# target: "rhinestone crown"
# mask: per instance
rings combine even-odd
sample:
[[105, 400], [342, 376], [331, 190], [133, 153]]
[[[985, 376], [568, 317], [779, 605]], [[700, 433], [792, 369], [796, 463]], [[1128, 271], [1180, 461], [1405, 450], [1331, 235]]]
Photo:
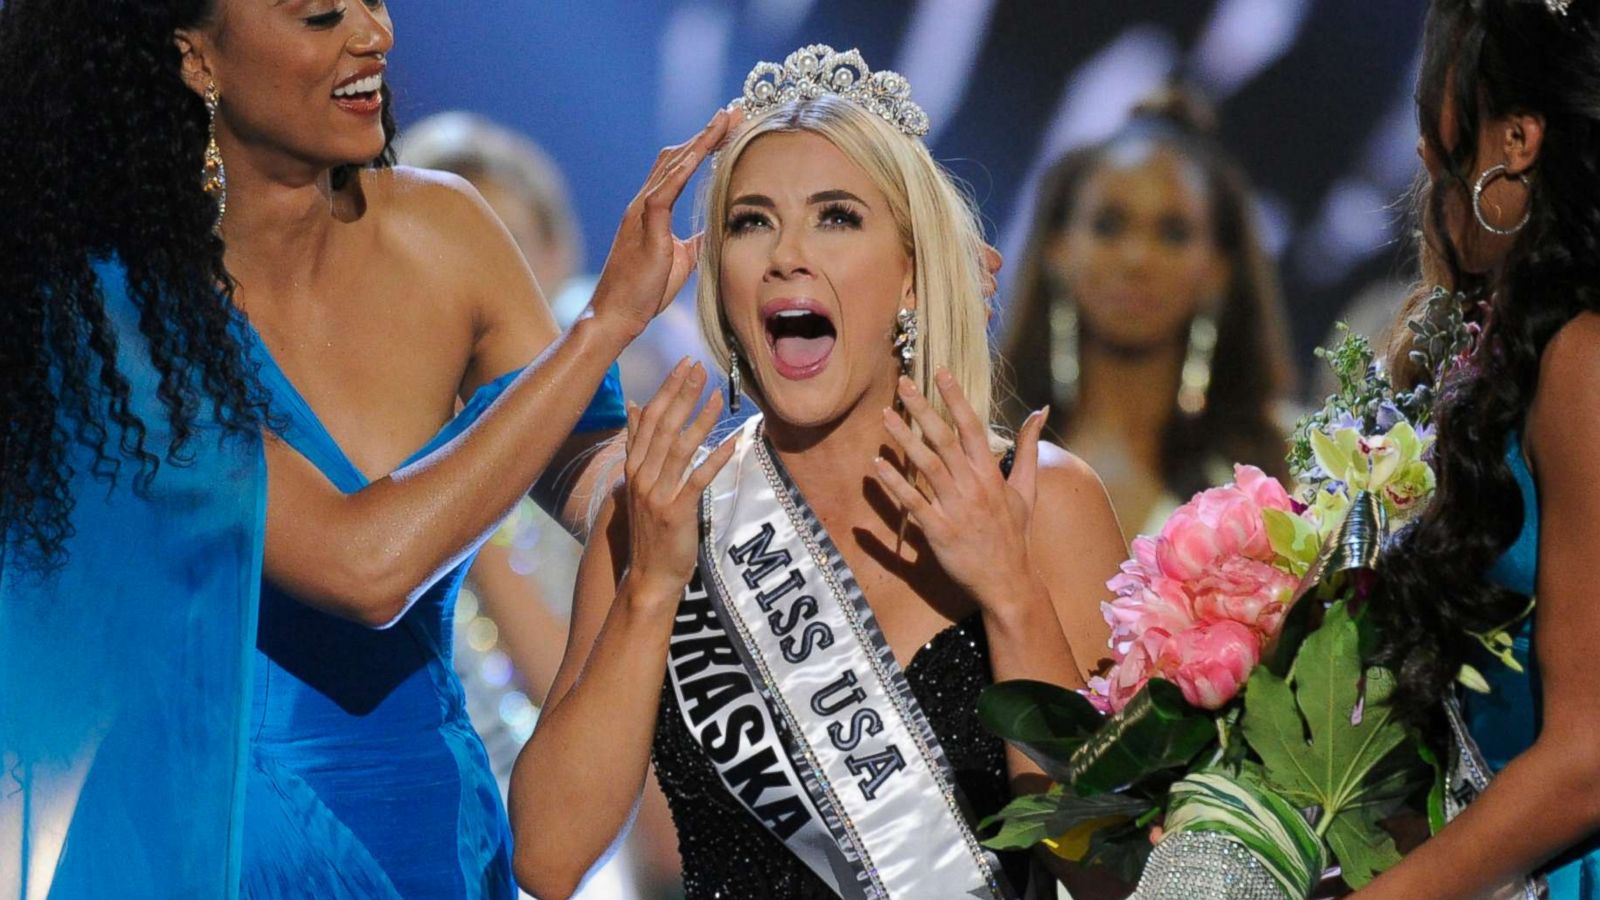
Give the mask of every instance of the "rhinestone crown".
[[1544, 0], [1545, 7], [1552, 13], [1565, 16], [1573, 0]]
[[737, 100], [751, 117], [790, 102], [815, 99], [827, 94], [841, 96], [866, 108], [909, 136], [921, 137], [929, 131], [929, 121], [925, 112], [910, 99], [910, 85], [901, 74], [888, 70], [870, 71], [856, 48], [839, 53], [825, 44], [813, 44], [792, 52], [781, 65], [771, 62], [759, 62], [745, 79], [742, 97]]

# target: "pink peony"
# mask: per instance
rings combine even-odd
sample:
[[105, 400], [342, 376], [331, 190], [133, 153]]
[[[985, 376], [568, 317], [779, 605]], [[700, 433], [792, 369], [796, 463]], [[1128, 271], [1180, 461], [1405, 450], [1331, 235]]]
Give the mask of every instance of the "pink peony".
[[1130, 562], [1124, 564], [1123, 571], [1106, 585], [1118, 595], [1112, 602], [1102, 604], [1103, 615], [1111, 629], [1111, 646], [1117, 653], [1125, 653], [1130, 642], [1146, 631], [1157, 630], [1172, 634], [1189, 627], [1195, 619], [1189, 594], [1181, 583], [1158, 575], [1147, 575]]
[[1228, 620], [1240, 623], [1256, 631], [1262, 639], [1269, 639], [1277, 634], [1299, 581], [1291, 575], [1268, 563], [1241, 556], [1223, 561], [1191, 586], [1194, 618], [1204, 621]]
[[1109, 694], [1110, 688], [1108, 678], [1095, 676], [1087, 679], [1087, 689], [1080, 689], [1079, 693], [1083, 696], [1103, 715], [1115, 712], [1111, 705]]
[[1130, 646], [1127, 652], [1107, 676], [1104, 688], [1109, 708], [1113, 711], [1121, 711], [1144, 686], [1149, 677], [1153, 674], [1152, 664], [1171, 638], [1166, 632], [1152, 630], [1141, 635]]
[[1292, 500], [1279, 483], [1253, 466], [1235, 466], [1237, 484], [1207, 489], [1174, 512], [1164, 525], [1155, 544], [1155, 559], [1163, 574], [1187, 582], [1200, 578], [1224, 559], [1240, 555], [1267, 562], [1273, 558], [1262, 511], [1268, 507], [1292, 512]]
[[1238, 488], [1250, 496], [1259, 507], [1265, 509], [1270, 508], [1293, 512], [1294, 504], [1293, 499], [1277, 479], [1267, 475], [1257, 467], [1245, 465], [1234, 465], [1235, 481]]
[[1234, 697], [1260, 659], [1260, 641], [1255, 632], [1239, 623], [1227, 620], [1200, 624], [1165, 641], [1153, 663], [1153, 673], [1177, 684], [1188, 702], [1204, 709], [1218, 709]]
[[1173, 513], [1155, 538], [1141, 536], [1132, 543], [1133, 556], [1107, 585], [1116, 597], [1101, 606], [1110, 629], [1114, 666], [1106, 677], [1094, 679], [1085, 695], [1102, 710], [1120, 711], [1152, 676], [1177, 683], [1190, 703], [1214, 710], [1232, 699], [1259, 660], [1262, 646], [1277, 635], [1298, 580], [1273, 565], [1276, 557], [1268, 538], [1263, 511], [1270, 508], [1294, 513], [1294, 501], [1279, 483], [1254, 466], [1235, 466], [1235, 483], [1203, 491]]

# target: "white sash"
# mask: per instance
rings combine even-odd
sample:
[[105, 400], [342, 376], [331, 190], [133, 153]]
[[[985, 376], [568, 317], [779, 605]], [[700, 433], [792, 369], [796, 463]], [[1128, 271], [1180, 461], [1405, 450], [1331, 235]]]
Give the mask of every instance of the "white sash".
[[732, 437], [740, 446], [702, 498], [702, 540], [699, 575], [686, 592], [674, 630], [667, 669], [684, 718], [730, 792], [844, 899], [1014, 898], [993, 855], [980, 846], [964, 818], [952, 771], [842, 556], [762, 438], [758, 416]]

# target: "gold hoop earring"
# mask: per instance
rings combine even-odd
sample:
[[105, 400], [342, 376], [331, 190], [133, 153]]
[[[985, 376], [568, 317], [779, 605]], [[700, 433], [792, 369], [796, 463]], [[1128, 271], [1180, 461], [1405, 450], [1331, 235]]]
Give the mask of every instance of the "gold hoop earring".
[[1182, 368], [1178, 404], [1182, 411], [1191, 416], [1198, 416], [1206, 410], [1207, 396], [1211, 383], [1215, 349], [1218, 336], [1218, 331], [1215, 317], [1209, 313], [1201, 313], [1193, 319], [1190, 326], [1186, 353]]
[[1051, 382], [1051, 402], [1057, 410], [1070, 410], [1078, 399], [1080, 374], [1079, 351], [1079, 316], [1075, 304], [1065, 296], [1058, 294], [1049, 298], [1048, 327], [1048, 363]]
[[203, 94], [208, 117], [208, 139], [204, 154], [202, 174], [202, 189], [206, 195], [212, 198], [216, 206], [216, 213], [212, 231], [219, 234], [227, 206], [227, 179], [225, 166], [216, 141], [216, 118], [220, 102], [220, 95], [214, 82], [209, 82]]

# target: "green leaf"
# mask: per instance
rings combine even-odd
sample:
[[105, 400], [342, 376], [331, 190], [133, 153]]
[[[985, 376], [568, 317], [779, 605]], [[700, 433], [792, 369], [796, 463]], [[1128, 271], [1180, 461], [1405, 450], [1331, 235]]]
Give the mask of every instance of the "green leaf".
[[1316, 626], [1324, 605], [1310, 590], [1291, 605], [1264, 662], [1269, 670], [1280, 677], [1286, 677], [1295, 657], [1307, 634]]
[[1326, 832], [1326, 837], [1330, 847], [1341, 864], [1343, 878], [1350, 887], [1359, 890], [1370, 882], [1381, 872], [1399, 862], [1401, 857], [1390, 835], [1378, 825], [1383, 814], [1374, 808], [1360, 807], [1343, 812], [1332, 820]]
[[1242, 846], [1270, 873], [1289, 897], [1307, 897], [1325, 863], [1323, 843], [1297, 810], [1282, 797], [1269, 790], [1263, 790], [1249, 780], [1229, 778], [1218, 771], [1193, 774], [1173, 785], [1165, 827], [1169, 834], [1193, 831], [1224, 834]]
[[1146, 865], [1152, 848], [1146, 828], [1130, 825], [1099, 830], [1091, 837], [1089, 850], [1083, 861], [1084, 865], [1104, 868], [1122, 880], [1131, 884], [1137, 882]]
[[1162, 771], [1185, 766], [1216, 738], [1217, 731], [1211, 714], [1188, 705], [1177, 685], [1160, 678], [1151, 678], [1122, 711], [1108, 718], [1100, 729], [1072, 754], [1061, 781], [1071, 784], [1077, 793], [1084, 796], [1112, 791]]
[[984, 841], [984, 845], [997, 850], [1025, 849], [1048, 839], [1055, 839], [1082, 825], [1104, 819], [1114, 819], [1118, 825], [1142, 815], [1152, 807], [1148, 801], [1123, 795], [1108, 794], [1091, 797], [1078, 797], [1055, 786], [1048, 793], [1025, 796], [1014, 800], [1002, 810], [979, 823], [979, 830], [986, 830], [998, 823], [1002, 826], [996, 835]]
[[1444, 826], [1446, 822], [1444, 807], [1445, 794], [1447, 789], [1447, 770], [1440, 758], [1424, 738], [1417, 736], [1415, 743], [1416, 750], [1419, 756], [1431, 769], [1431, 783], [1426, 802], [1430, 834], [1437, 834]]
[[1297, 577], [1303, 576], [1315, 562], [1321, 550], [1321, 544], [1315, 527], [1303, 517], [1287, 511], [1269, 508], [1262, 510], [1264, 523], [1269, 542], [1274, 552], [1289, 564], [1291, 573]]
[[1036, 681], [1014, 680], [993, 684], [980, 694], [976, 710], [980, 721], [991, 732], [1015, 746], [1036, 763], [1055, 781], [1064, 782], [1070, 778], [1066, 766], [1069, 758], [1106, 720], [1087, 699], [1076, 692], [1059, 686]]
[[[1420, 784], [1426, 770], [1407, 729], [1395, 718], [1386, 702], [1393, 689], [1393, 678], [1385, 669], [1362, 669], [1358, 630], [1342, 601], [1331, 606], [1321, 627], [1305, 638], [1287, 681], [1261, 666], [1253, 673], [1245, 692], [1244, 735], [1262, 760], [1268, 784], [1297, 806], [1321, 807], [1321, 832], [1339, 827], [1341, 843], [1332, 846], [1342, 865], [1376, 865], [1384, 859], [1382, 840], [1361, 827], [1370, 817], [1383, 815]], [[1361, 856], [1347, 862], [1341, 849]]]

